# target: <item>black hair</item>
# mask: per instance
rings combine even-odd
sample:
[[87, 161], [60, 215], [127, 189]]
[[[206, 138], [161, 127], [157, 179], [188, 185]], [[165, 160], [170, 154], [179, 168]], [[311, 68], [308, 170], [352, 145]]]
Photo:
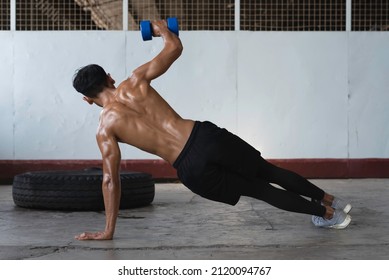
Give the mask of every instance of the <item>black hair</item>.
[[107, 75], [105, 71], [101, 66], [95, 64], [91, 64], [81, 68], [77, 70], [73, 78], [73, 87], [79, 92], [88, 97], [93, 98], [97, 97], [99, 93], [103, 90], [106, 85], [107, 87]]

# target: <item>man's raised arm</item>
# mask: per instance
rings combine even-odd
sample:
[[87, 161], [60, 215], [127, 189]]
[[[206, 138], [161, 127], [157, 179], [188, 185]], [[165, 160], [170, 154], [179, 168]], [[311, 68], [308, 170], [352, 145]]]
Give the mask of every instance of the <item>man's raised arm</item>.
[[183, 48], [182, 44], [179, 38], [167, 28], [167, 24], [165, 20], [152, 21], [153, 36], [162, 36], [164, 43], [164, 47], [160, 53], [153, 59], [145, 64], [144, 64], [133, 71], [132, 78], [138, 79], [145, 80], [150, 83], [154, 79], [160, 76], [165, 73], [177, 58], [181, 55]]

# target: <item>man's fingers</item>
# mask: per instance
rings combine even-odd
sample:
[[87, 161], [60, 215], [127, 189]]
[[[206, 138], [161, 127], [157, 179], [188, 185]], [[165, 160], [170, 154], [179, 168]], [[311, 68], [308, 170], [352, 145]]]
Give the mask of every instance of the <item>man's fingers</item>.
[[79, 235], [75, 236], [75, 239], [80, 240], [87, 240], [102, 239], [103, 235], [104, 237], [104, 232], [97, 232], [95, 233], [85, 232]]
[[85, 234], [86, 233], [82, 233], [82, 234], [77, 235], [76, 234], [75, 239], [80, 240], [82, 240], [84, 238]]
[[81, 234], [76, 236], [75, 238], [79, 240], [86, 240], [90, 239], [90, 238], [92, 234], [92, 233], [85, 232]]

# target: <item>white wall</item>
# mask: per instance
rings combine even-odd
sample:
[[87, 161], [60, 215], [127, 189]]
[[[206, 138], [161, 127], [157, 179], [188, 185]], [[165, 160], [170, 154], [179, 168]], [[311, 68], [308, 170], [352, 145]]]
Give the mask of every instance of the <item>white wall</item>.
[[301, 33], [281, 32], [279, 33], [244, 33], [240, 34], [238, 75], [239, 79], [239, 94], [238, 107], [239, 133], [248, 137], [255, 146], [262, 150], [265, 157], [276, 158], [347, 158], [347, 38], [345, 33], [335, 33], [305, 32]]
[[[185, 52], [166, 74], [152, 83], [161, 94], [183, 117], [204, 120], [210, 120], [235, 132], [259, 149], [266, 158], [342, 158], [389, 157], [389, 131], [386, 127], [389, 121], [388, 106], [389, 96], [387, 92], [389, 81], [386, 77], [389, 69], [389, 34], [385, 32], [350, 33], [346, 32], [180, 32]], [[161, 40], [155, 39], [150, 42], [143, 42], [138, 32], [63, 32], [0, 32], [0, 107], [2, 116], [0, 120], [0, 159], [99, 159], [100, 155], [94, 138], [100, 109], [82, 101], [82, 96], [73, 89], [71, 83], [74, 71], [81, 66], [91, 63], [99, 63], [119, 82], [130, 74], [131, 70], [155, 56], [163, 46]], [[123, 159], [151, 159], [155, 157], [123, 145]]]
[[365, 157], [389, 157], [389, 36], [388, 32], [376, 32], [372, 34], [366, 32], [364, 33], [351, 33], [349, 46], [349, 93], [350, 97], [348, 110], [349, 120], [349, 149], [350, 157], [362, 158]]
[[14, 137], [13, 133], [14, 125], [14, 119], [13, 117], [15, 108], [14, 103], [13, 72], [14, 74], [13, 51], [13, 38], [11, 33], [7, 32], [0, 32], [0, 97], [0, 115], [1, 113], [0, 122], [0, 159], [13, 159], [14, 153]]

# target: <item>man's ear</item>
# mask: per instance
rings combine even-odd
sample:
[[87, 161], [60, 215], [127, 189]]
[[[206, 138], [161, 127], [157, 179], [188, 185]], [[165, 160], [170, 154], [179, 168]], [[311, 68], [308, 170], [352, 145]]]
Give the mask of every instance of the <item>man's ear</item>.
[[85, 97], [84, 95], [83, 100], [85, 101], [91, 105], [95, 104], [94, 103], [92, 99], [88, 97]]
[[107, 77], [107, 81], [108, 85], [113, 85], [110, 87], [114, 87], [115, 81], [108, 72]]

